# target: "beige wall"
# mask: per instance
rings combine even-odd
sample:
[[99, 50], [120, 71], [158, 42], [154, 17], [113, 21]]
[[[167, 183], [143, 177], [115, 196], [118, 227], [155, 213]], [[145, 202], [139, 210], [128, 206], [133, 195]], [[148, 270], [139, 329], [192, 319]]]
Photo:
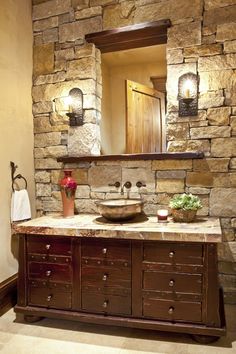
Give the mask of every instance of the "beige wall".
[[31, 95], [32, 75], [32, 35], [31, 12], [31, 0], [0, 1], [0, 92], [1, 101], [0, 108], [0, 127], [1, 137], [0, 160], [1, 165], [0, 202], [0, 282], [6, 279], [17, 271], [17, 262], [14, 255], [15, 242], [12, 241], [10, 223], [10, 208], [11, 186], [10, 160], [14, 161], [19, 167], [17, 171], [27, 178], [32, 205], [33, 207], [34, 191], [33, 187], [34, 181], [33, 172], [34, 168], [33, 159], [33, 127]]
[[[110, 151], [106, 151], [104, 153], [121, 154], [125, 153], [126, 145], [125, 137], [126, 133], [125, 127], [126, 125], [126, 110], [125, 83], [127, 79], [150, 87], [154, 87], [149, 77], [154, 76], [166, 77], [166, 62], [153, 62], [141, 63], [118, 66], [113, 66], [106, 68], [105, 82], [104, 86], [104, 74], [103, 77], [103, 88], [102, 111], [102, 118], [101, 122], [110, 120], [111, 127], [110, 134], [112, 137], [111, 141], [112, 143]], [[102, 137], [101, 141], [103, 147], [103, 136], [106, 135], [101, 124], [101, 131]], [[108, 91], [107, 76], [109, 72], [110, 89]], [[108, 108], [106, 104], [108, 102], [110, 114], [108, 118], [107, 112]], [[106, 65], [103, 62], [103, 67]], [[104, 68], [103, 73], [105, 72]]]

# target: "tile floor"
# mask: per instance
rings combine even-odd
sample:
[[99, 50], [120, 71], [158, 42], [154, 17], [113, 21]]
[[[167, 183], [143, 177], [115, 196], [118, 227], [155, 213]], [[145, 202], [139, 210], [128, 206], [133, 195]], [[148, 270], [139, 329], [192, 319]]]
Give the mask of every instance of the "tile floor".
[[84, 324], [78, 322], [50, 319], [44, 319], [33, 324], [27, 324], [15, 318], [15, 315], [12, 309], [0, 318], [0, 354], [59, 354], [63, 353], [76, 354], [167, 354], [232, 354], [236, 354], [236, 306], [231, 305], [227, 305], [225, 309], [228, 329], [227, 336], [212, 344], [208, 345], [201, 345], [193, 341], [188, 335], [167, 333], [132, 329]]

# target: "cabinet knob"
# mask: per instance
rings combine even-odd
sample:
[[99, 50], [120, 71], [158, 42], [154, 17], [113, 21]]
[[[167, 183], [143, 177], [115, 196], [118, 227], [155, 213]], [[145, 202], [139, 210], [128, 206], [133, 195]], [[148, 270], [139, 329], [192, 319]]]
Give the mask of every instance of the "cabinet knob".
[[107, 248], [103, 248], [102, 251], [102, 252], [105, 256], [107, 253]]
[[50, 302], [52, 298], [52, 295], [48, 295], [47, 297], [47, 301]]
[[108, 274], [104, 274], [102, 278], [103, 281], [107, 281], [108, 277]]
[[173, 258], [175, 254], [174, 251], [170, 251], [172, 252], [169, 252], [169, 258]]
[[108, 306], [108, 300], [107, 300], [105, 301], [104, 302], [102, 306], [104, 307], [102, 308], [107, 308]]
[[168, 314], [173, 314], [174, 312], [174, 307], [170, 307], [168, 310]]
[[48, 278], [51, 274], [51, 270], [47, 270], [49, 271], [46, 271], [46, 275]]
[[169, 282], [169, 286], [172, 287], [174, 286], [175, 282], [172, 278]]
[[45, 246], [46, 250], [49, 250], [51, 246], [52, 245], [48, 244]]

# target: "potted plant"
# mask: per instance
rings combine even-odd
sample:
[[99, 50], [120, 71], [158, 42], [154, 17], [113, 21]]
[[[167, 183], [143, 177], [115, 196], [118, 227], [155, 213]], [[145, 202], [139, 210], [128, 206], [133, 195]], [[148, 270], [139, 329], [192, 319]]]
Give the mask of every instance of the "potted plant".
[[172, 210], [172, 212], [173, 220], [179, 222], [192, 222], [196, 218], [196, 214], [198, 209], [202, 208], [202, 205], [200, 200], [198, 196], [193, 196], [195, 195], [189, 194], [183, 193], [183, 194], [175, 196], [171, 199], [169, 205]]

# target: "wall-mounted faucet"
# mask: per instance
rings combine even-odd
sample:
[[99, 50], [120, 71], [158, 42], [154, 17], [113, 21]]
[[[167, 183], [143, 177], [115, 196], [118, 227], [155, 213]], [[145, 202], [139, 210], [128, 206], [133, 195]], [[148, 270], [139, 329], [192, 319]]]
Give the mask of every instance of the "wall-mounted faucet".
[[127, 194], [127, 198], [129, 198], [129, 193], [132, 186], [132, 183], [129, 181], [125, 182], [122, 187], [121, 183], [118, 181], [114, 182], [116, 183], [111, 183], [107, 185], [112, 186], [113, 186], [117, 188], [117, 190], [120, 186], [121, 187], [121, 191], [120, 192], [123, 197], [124, 193], [124, 188], [128, 189]]
[[[127, 181], [128, 182], [125, 182], [123, 186], [121, 188], [121, 195], [124, 195], [124, 188], [129, 189], [127, 190], [131, 189], [132, 185], [131, 182]], [[129, 195], [127, 191], [127, 196], [129, 199]]]
[[136, 184], [137, 188], [146, 187], [146, 184], [140, 181], [139, 180]]
[[116, 183], [109, 183], [108, 186], [113, 186], [117, 188], [119, 188], [121, 185], [122, 184], [118, 181], [114, 182]]

